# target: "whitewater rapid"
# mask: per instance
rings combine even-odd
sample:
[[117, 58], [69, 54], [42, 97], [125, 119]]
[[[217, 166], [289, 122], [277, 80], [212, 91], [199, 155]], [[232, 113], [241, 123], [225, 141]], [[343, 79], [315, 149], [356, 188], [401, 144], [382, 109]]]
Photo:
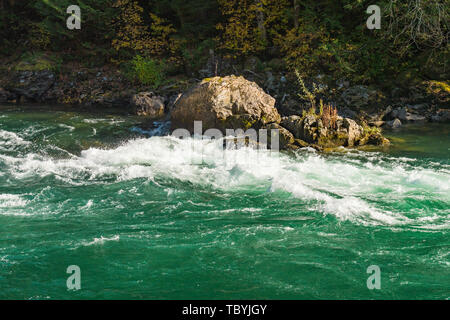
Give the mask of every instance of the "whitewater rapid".
[[[83, 151], [79, 154], [66, 154], [56, 157], [32, 148], [32, 141], [16, 133], [0, 130], [0, 176], [6, 185], [13, 186], [50, 177], [70, 186], [107, 185], [135, 179], [147, 179], [158, 185], [162, 181], [178, 181], [191, 184], [193, 188], [206, 188], [228, 192], [238, 192], [253, 189], [263, 193], [286, 193], [307, 203], [309, 210], [335, 216], [339, 220], [363, 224], [372, 224], [392, 226], [408, 226], [429, 230], [450, 228], [450, 165], [427, 162], [418, 159], [393, 157], [379, 152], [344, 151], [326, 155], [309, 149], [290, 154], [244, 148], [233, 150], [223, 150], [223, 140], [179, 139], [168, 136], [129, 140], [117, 147], [108, 149], [92, 148]], [[33, 205], [42, 198], [42, 194], [28, 195], [17, 193], [0, 194], [0, 214], [18, 214], [18, 209]]]

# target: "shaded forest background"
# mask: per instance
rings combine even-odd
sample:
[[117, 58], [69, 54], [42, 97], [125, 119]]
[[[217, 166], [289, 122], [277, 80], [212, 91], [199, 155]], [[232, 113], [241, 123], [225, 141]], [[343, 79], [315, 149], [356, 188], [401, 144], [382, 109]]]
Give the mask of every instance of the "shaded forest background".
[[[392, 81], [409, 81], [414, 78], [449, 80], [449, 58], [448, 29], [450, 0], [382, 0], [378, 1], [346, 0], [158, 0], [151, 1], [137, 0], [44, 0], [38, 1], [0, 0], [0, 56], [15, 62], [15, 69], [28, 68], [60, 70], [71, 64], [81, 64], [85, 67], [114, 65], [125, 70], [132, 70], [140, 81], [158, 85], [166, 77], [178, 75], [198, 78], [212, 56], [229, 65], [245, 67], [251, 57], [256, 71], [273, 70], [292, 74], [296, 69], [303, 77], [326, 74], [336, 79], [343, 78], [363, 84], [386, 84]], [[66, 9], [71, 3], [81, 6], [81, 30], [68, 30], [66, 26]], [[382, 9], [381, 30], [367, 30], [367, 6], [377, 3]]]

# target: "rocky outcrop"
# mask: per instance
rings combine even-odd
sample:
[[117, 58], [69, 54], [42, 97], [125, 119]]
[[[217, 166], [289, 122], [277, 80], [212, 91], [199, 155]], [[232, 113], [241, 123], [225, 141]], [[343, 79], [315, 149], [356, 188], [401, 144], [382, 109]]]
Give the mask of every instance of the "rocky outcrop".
[[372, 104], [376, 102], [377, 96], [377, 92], [368, 88], [368, 87], [362, 85], [358, 85], [349, 88], [345, 90], [341, 97], [342, 99], [348, 107], [353, 107], [360, 108]]
[[[268, 143], [268, 148], [272, 147], [272, 142], [271, 139], [273, 135], [279, 142], [279, 148], [282, 149], [286, 149], [291, 145], [295, 144], [295, 139], [292, 133], [278, 124], [277, 123], [273, 123], [268, 125], [264, 128], [268, 129], [267, 133]], [[276, 130], [273, 133], [272, 130]]]
[[2, 88], [0, 88], [0, 103], [2, 103], [14, 100], [16, 96], [10, 92]]
[[7, 89], [12, 92], [19, 96], [23, 96], [28, 100], [38, 102], [42, 100], [41, 97], [54, 85], [55, 81], [55, 76], [52, 72], [48, 71], [26, 71], [16, 74], [16, 75], [11, 83], [11, 86]]
[[431, 121], [434, 122], [449, 123], [450, 121], [450, 109], [441, 109], [437, 111], [435, 115], [431, 116]]
[[361, 140], [364, 135], [364, 129], [353, 120], [348, 118], [344, 118], [343, 123], [341, 128], [345, 128], [347, 130], [343, 130], [347, 136], [347, 140], [346, 142], [347, 146], [354, 146], [359, 144]]
[[401, 121], [408, 122], [421, 121], [425, 121], [426, 117], [416, 113], [412, 113], [417, 111], [417, 109], [413, 111], [412, 110], [414, 109], [410, 109], [406, 107], [400, 108], [402, 107], [399, 107], [395, 109], [388, 115], [392, 119], [398, 119]]
[[156, 95], [152, 92], [142, 92], [132, 96], [130, 103], [135, 114], [147, 117], [151, 119], [156, 119], [161, 118], [164, 114], [164, 109], [165, 107], [164, 102], [164, 98]]
[[237, 129], [260, 128], [271, 123], [279, 123], [281, 118], [275, 106], [275, 99], [263, 91], [256, 83], [248, 81], [242, 77], [229, 76], [224, 78], [218, 77], [206, 79], [185, 93], [177, 100], [171, 113], [172, 128], [184, 128], [193, 132], [194, 121], [202, 121], [203, 131], [212, 128], [216, 128], [224, 132], [227, 129]]
[[281, 122], [281, 126], [287, 129], [293, 134], [295, 141], [300, 140], [300, 144], [304, 146], [305, 142], [310, 145], [326, 148], [342, 146], [348, 147], [359, 146], [366, 144], [384, 145], [389, 143], [388, 139], [383, 138], [378, 129], [373, 129], [367, 130], [357, 124], [354, 120], [347, 118], [337, 117], [334, 125], [325, 125], [320, 116], [316, 115], [305, 115], [304, 117], [296, 116], [284, 117]]

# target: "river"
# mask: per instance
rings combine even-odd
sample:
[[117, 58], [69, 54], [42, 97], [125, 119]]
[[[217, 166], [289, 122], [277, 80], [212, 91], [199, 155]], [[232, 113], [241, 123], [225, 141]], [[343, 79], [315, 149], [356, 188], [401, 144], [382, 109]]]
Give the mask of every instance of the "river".
[[[289, 153], [275, 153], [244, 149], [223, 151], [221, 142], [145, 135], [138, 128], [139, 119], [115, 113], [87, 112], [42, 106], [0, 106], [0, 299], [450, 299], [450, 125], [444, 124], [410, 125], [384, 134], [394, 142], [386, 149], [340, 150], [326, 155], [307, 149]], [[69, 265], [78, 265], [81, 271], [81, 290], [68, 290], [66, 269]], [[373, 265], [380, 267], [380, 290], [368, 290], [368, 267]], [[191, 161], [202, 157], [201, 164]], [[191, 148], [200, 143], [202, 148]]]

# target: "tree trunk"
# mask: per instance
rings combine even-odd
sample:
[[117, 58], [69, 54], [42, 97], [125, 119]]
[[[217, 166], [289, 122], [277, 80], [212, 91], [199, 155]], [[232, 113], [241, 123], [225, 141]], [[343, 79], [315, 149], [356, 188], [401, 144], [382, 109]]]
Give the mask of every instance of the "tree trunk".
[[267, 40], [267, 33], [265, 25], [265, 17], [263, 9], [263, 5], [261, 1], [260, 0], [256, 0], [256, 5], [258, 9], [257, 14], [257, 20], [258, 28], [260, 35], [261, 40], [264, 42], [268, 41]]
[[294, 23], [295, 29], [298, 29], [299, 27], [299, 13], [300, 9], [299, 0], [294, 0]]

